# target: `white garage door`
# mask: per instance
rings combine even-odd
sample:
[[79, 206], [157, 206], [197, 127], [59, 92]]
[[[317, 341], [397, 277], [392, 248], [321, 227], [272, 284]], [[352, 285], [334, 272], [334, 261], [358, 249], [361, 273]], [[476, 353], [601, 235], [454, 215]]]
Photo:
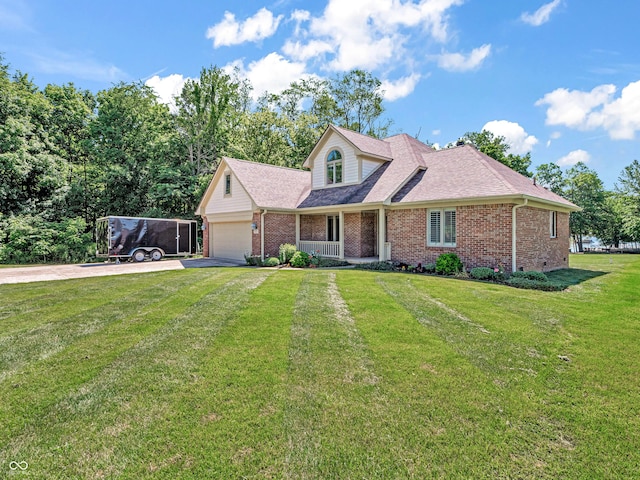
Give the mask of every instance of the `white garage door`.
[[217, 258], [244, 260], [245, 253], [250, 253], [252, 248], [252, 237], [251, 222], [236, 222], [234, 223], [218, 223], [210, 225], [211, 229], [212, 250], [211, 255]]

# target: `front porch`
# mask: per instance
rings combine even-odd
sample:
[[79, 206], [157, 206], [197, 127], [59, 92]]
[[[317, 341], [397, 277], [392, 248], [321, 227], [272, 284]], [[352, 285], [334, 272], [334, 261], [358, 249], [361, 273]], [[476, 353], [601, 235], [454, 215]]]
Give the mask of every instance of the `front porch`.
[[298, 250], [311, 254], [316, 254], [322, 257], [339, 259], [347, 261], [353, 264], [369, 263], [377, 261], [385, 261], [391, 259], [391, 244], [388, 242], [384, 242], [383, 255], [361, 257], [357, 256], [348, 256], [340, 255], [341, 250], [341, 242], [315, 241], [298, 241], [296, 246]]
[[252, 228], [253, 252], [263, 258], [278, 255], [280, 245], [287, 243], [294, 244], [298, 250], [326, 258], [346, 260], [352, 263], [362, 263], [391, 260], [391, 244], [386, 241], [386, 210], [382, 207], [375, 210], [371, 209], [360, 211], [354, 209], [349, 211], [331, 210], [316, 211], [307, 213], [289, 213], [271, 212], [255, 213]]

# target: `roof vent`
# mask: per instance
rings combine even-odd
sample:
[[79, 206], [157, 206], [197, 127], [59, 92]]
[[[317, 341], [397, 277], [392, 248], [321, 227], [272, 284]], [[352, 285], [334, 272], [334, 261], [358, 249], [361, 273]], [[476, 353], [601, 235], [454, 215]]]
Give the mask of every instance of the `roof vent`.
[[463, 146], [465, 145], [465, 141], [463, 139], [459, 139], [456, 143], [456, 146]]

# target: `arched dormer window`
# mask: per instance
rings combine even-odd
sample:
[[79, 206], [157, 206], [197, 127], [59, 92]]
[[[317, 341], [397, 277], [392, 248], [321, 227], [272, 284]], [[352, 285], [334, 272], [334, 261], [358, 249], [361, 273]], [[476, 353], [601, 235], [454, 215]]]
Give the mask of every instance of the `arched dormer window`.
[[326, 163], [327, 167], [327, 174], [326, 181], [327, 185], [334, 184], [338, 184], [343, 182], [342, 175], [343, 165], [342, 154], [337, 150], [333, 150], [328, 154]]

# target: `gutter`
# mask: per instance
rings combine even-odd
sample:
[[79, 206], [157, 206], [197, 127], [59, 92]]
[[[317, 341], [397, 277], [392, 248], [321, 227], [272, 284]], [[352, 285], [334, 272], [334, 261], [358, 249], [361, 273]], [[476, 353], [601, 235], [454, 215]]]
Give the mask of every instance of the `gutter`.
[[517, 268], [517, 260], [516, 255], [517, 249], [516, 226], [516, 209], [528, 205], [528, 198], [524, 198], [524, 203], [515, 205], [512, 208], [512, 272], [515, 272]]

